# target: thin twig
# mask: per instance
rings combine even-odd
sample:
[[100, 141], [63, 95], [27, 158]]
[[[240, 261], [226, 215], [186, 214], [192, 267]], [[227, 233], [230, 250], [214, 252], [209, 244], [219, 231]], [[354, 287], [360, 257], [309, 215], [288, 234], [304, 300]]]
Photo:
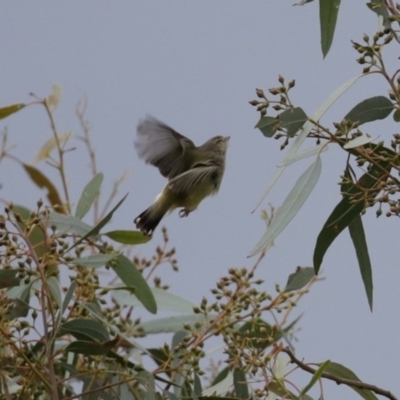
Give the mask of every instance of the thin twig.
[[65, 205], [69, 214], [71, 212], [67, 182], [64, 170], [64, 151], [61, 146], [59, 139], [59, 137], [53, 115], [48, 104], [47, 99], [44, 99], [42, 102], [45, 108], [47, 114], [49, 118], [52, 131], [54, 136], [59, 157], [59, 163], [57, 167], [59, 171], [61, 178], [65, 197], [66, 205]]

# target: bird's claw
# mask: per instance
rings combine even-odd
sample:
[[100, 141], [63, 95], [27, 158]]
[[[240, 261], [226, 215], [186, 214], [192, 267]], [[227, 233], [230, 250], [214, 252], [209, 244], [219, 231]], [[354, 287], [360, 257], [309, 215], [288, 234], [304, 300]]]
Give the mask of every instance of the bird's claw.
[[184, 208], [179, 211], [179, 215], [181, 218], [186, 217], [190, 214], [190, 210], [189, 210], [185, 208]]

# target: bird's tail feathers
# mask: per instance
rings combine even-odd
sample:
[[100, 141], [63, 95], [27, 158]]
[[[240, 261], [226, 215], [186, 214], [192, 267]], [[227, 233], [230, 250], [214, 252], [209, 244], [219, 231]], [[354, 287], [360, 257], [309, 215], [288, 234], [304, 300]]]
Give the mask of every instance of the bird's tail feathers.
[[156, 201], [155, 203], [140, 214], [133, 220], [136, 226], [142, 233], [146, 235], [151, 236], [165, 214], [169, 211], [169, 206], [166, 210], [164, 207], [160, 207], [160, 204]]

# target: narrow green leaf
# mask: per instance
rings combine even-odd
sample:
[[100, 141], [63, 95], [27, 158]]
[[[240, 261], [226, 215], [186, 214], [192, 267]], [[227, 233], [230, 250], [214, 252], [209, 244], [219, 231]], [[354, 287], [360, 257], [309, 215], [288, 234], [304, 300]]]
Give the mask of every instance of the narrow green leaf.
[[153, 374], [148, 371], [145, 370], [138, 373], [135, 378], [145, 387], [146, 391], [144, 399], [147, 400], [156, 400], [155, 393], [155, 380]]
[[309, 3], [315, 0], [300, 0], [300, 1], [292, 5], [294, 6], [298, 5], [299, 6], [304, 6], [304, 5]]
[[287, 283], [284, 292], [287, 292], [296, 290], [300, 289], [308, 284], [310, 281], [315, 275], [315, 273], [314, 268], [310, 267], [298, 267], [297, 271], [296, 272], [289, 275]]
[[1, 269], [0, 272], [0, 289], [8, 288], [16, 286], [19, 286], [20, 282], [20, 280], [17, 276], [17, 275], [19, 271], [16, 269]]
[[51, 205], [57, 210], [63, 212], [64, 208], [63, 204], [56, 188], [53, 184], [41, 171], [34, 167], [27, 164], [22, 164], [22, 165], [32, 181], [40, 188], [44, 188], [47, 189], [47, 197]]
[[154, 314], [157, 312], [157, 305], [155, 299], [151, 290], [143, 276], [137, 269], [135, 265], [126, 257], [124, 255], [120, 254], [113, 260], [108, 263], [108, 264], [116, 273], [122, 281], [126, 286], [132, 289], [134, 294], [147, 310]]
[[323, 56], [325, 58], [330, 49], [333, 40], [337, 19], [340, 4], [340, 0], [319, 0], [320, 12], [320, 16], [321, 38], [321, 45]]
[[346, 120], [353, 122], [353, 123], [358, 121], [360, 125], [369, 122], [386, 118], [393, 110], [394, 106], [391, 100], [384, 96], [376, 96], [364, 100], [356, 105], [344, 118]]
[[[157, 304], [157, 310], [161, 311], [162, 310], [166, 311], [183, 313], [188, 314], [193, 313], [193, 309], [196, 305], [196, 304], [180, 296], [174, 294], [166, 290], [161, 289], [159, 288], [153, 287], [149, 289], [152, 291], [152, 292]], [[112, 291], [112, 296], [120, 305], [131, 306], [135, 307], [142, 306], [142, 304], [137, 298], [137, 297], [127, 291], [125, 287], [117, 287]]]
[[203, 315], [191, 313], [186, 315], [174, 316], [145, 321], [140, 324], [140, 328], [147, 334], [170, 333], [175, 333], [183, 330], [185, 325], [188, 325], [194, 331], [198, 331], [208, 324], [210, 319], [216, 315], [209, 315], [209, 318], [204, 317]]
[[363, 134], [363, 135], [357, 137], [351, 140], [344, 145], [343, 148], [347, 150], [348, 149], [350, 149], [363, 146], [375, 140], [377, 138], [372, 137], [367, 134]]
[[53, 276], [52, 276], [47, 280], [47, 284], [52, 297], [56, 303], [59, 309], [63, 308], [62, 307], [62, 299], [61, 288], [59, 283], [57, 279]]
[[268, 384], [267, 385], [268, 390], [273, 393], [285, 399], [308, 400], [313, 400], [313, 398], [312, 398], [306, 394], [304, 396], [300, 397], [294, 393], [288, 390], [283, 381], [278, 380], [274, 378], [274, 379], [270, 380]]
[[214, 385], [220, 382], [226, 378], [228, 374], [231, 370], [229, 366], [227, 366], [219, 371], [217, 375], [211, 383], [211, 385]]
[[64, 298], [61, 311], [61, 315], [64, 313], [68, 306], [69, 302], [70, 302], [75, 291], [77, 287], [77, 285], [76, 281], [73, 281], [70, 285], [66, 294]]
[[194, 393], [196, 396], [200, 396], [202, 392], [202, 387], [201, 380], [197, 373], [194, 373], [194, 380], [193, 389]]
[[233, 376], [235, 392], [236, 396], [240, 399], [249, 399], [250, 397], [249, 391], [247, 383], [246, 375], [243, 369], [235, 368], [233, 371]]
[[279, 124], [279, 120], [275, 117], [266, 116], [262, 117], [261, 117], [255, 127], [261, 131], [265, 137], [273, 137]]
[[54, 225], [59, 233], [74, 233], [81, 236], [85, 235], [89, 232], [93, 230], [93, 226], [87, 224], [83, 222], [77, 218], [73, 216], [61, 214], [54, 211], [51, 211], [48, 217], [42, 221], [50, 226]]
[[91, 342], [87, 341], [78, 340], [73, 342], [67, 346], [66, 351], [79, 354], [90, 355], [104, 355], [108, 353], [115, 345], [115, 341], [108, 342], [104, 343]]
[[229, 371], [227, 375], [223, 380], [212, 386], [206, 389], [204, 389], [202, 395], [205, 396], [213, 396], [217, 395], [218, 396], [225, 395], [231, 387], [232, 386], [234, 381], [233, 379], [233, 375], [231, 371]]
[[291, 108], [284, 111], [279, 115], [279, 119], [281, 122], [281, 127], [287, 130], [288, 137], [293, 137], [303, 126], [308, 119], [307, 115], [302, 108], [298, 107], [294, 107], [296, 108]]
[[301, 398], [316, 384], [321, 377], [324, 371], [326, 370], [330, 363], [330, 360], [325, 361], [325, 362], [320, 364], [318, 368], [313, 375], [309, 383], [304, 387], [299, 396]]
[[7, 297], [12, 300], [13, 306], [9, 308], [7, 312], [3, 315], [6, 321], [21, 317], [27, 317], [30, 308], [29, 306], [31, 294], [31, 290], [32, 286], [35, 281], [29, 283], [21, 286], [15, 286], [7, 291]]
[[15, 104], [0, 108], [0, 119], [3, 119], [14, 113], [19, 111], [25, 107], [27, 105], [23, 103], [18, 103], [20, 104]]
[[[336, 238], [364, 209], [364, 194], [367, 189], [371, 197], [375, 189], [375, 195], [379, 193], [380, 189], [378, 184], [382, 179], [386, 179], [391, 167], [387, 162], [383, 161], [376, 165], [372, 165], [369, 171], [360, 177], [358, 181], [343, 193], [343, 197], [331, 213], [318, 236], [314, 251], [313, 261], [314, 265], [315, 273], [318, 274], [325, 253]], [[359, 199], [358, 203], [353, 199]]]
[[81, 319], [76, 319], [70, 320], [61, 325], [59, 333], [59, 337], [68, 334], [73, 335], [76, 339], [81, 340], [88, 341], [105, 342], [110, 340], [108, 331], [104, 327], [99, 321], [95, 320], [87, 319]]
[[102, 267], [104, 266], [110, 261], [118, 256], [118, 254], [97, 254], [99, 255], [94, 255], [75, 259], [70, 263], [76, 264], [83, 267], [96, 268]]
[[353, 243], [356, 253], [360, 270], [361, 275], [364, 285], [370, 309], [372, 312], [373, 306], [373, 287], [372, 268], [367, 245], [363, 226], [361, 216], [357, 215], [349, 225], [349, 230]]
[[133, 245], [145, 243], [149, 241], [152, 238], [146, 235], [141, 232], [136, 230], [115, 230], [104, 233], [104, 235], [117, 242], [122, 244]]
[[98, 196], [100, 191], [100, 189], [104, 176], [102, 173], [98, 173], [97, 175], [92, 178], [90, 182], [86, 185], [82, 193], [79, 201], [76, 208], [75, 216], [80, 219], [84, 217], [90, 209], [93, 203]]
[[286, 167], [298, 161], [312, 156], [316, 156], [321, 154], [329, 149], [329, 145], [325, 143], [321, 143], [321, 144], [311, 147], [294, 155], [291, 157], [286, 157], [285, 160], [281, 166]]
[[66, 252], [66, 253], [88, 238], [92, 236], [95, 236], [99, 234], [101, 229], [110, 221], [112, 217], [114, 212], [118, 209], [125, 200], [128, 195], [128, 192], [117, 204], [96, 226], [73, 244]]
[[315, 161], [300, 177], [274, 216], [272, 221], [266, 232], [250, 253], [248, 257], [252, 257], [267, 248], [284, 229], [299, 211], [313, 190], [320, 176], [322, 165], [320, 157], [318, 156]]
[[[338, 363], [330, 362], [326, 368], [324, 372], [332, 374], [338, 377], [353, 380], [358, 382], [362, 382], [355, 373], [346, 367]], [[349, 386], [359, 394], [363, 399], [368, 400], [379, 400], [372, 391], [365, 389], [361, 389]]]

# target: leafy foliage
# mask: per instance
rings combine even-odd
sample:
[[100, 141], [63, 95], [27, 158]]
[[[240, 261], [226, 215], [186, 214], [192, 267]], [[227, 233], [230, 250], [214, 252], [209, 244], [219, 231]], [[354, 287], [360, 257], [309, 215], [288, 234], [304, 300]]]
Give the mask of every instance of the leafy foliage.
[[[266, 232], [251, 252], [250, 257], [266, 250], [299, 211], [307, 197], [314, 189], [322, 163], [322, 152], [329, 147], [336, 147], [347, 153], [347, 161], [344, 167], [345, 173], [342, 179], [341, 190], [342, 199], [333, 210], [323, 226], [316, 240], [313, 258], [315, 273], [319, 272], [325, 254], [342, 231], [348, 228], [356, 254], [369, 305], [372, 311], [373, 303], [373, 291], [372, 268], [368, 253], [368, 247], [361, 217], [370, 208], [378, 204], [377, 216], [383, 215], [382, 207], [387, 207], [386, 216], [400, 215], [400, 204], [398, 197], [400, 186], [397, 174], [400, 169], [399, 155], [400, 136], [396, 132], [388, 144], [384, 142], [373, 144], [374, 139], [359, 129], [363, 124], [388, 118], [395, 109], [393, 118], [397, 122], [400, 105], [400, 98], [398, 70], [391, 75], [386, 69], [382, 53], [384, 48], [393, 42], [395, 34], [389, 27], [369, 38], [366, 34], [363, 38], [364, 44], [353, 42], [354, 49], [361, 55], [357, 61], [363, 66], [363, 74], [344, 84], [333, 93], [314, 116], [301, 118], [294, 134], [287, 125], [276, 122], [272, 125], [271, 120], [280, 121], [283, 115], [291, 110], [297, 115], [302, 108], [292, 103], [290, 94], [295, 85], [294, 79], [286, 84], [282, 75], [278, 79], [280, 86], [268, 89], [273, 98], [267, 97], [263, 89], [255, 89], [259, 100], [250, 101], [260, 114], [260, 120], [256, 126], [265, 136], [283, 140], [281, 150], [290, 145], [287, 156], [268, 187], [266, 194], [280, 177], [286, 167], [306, 157], [316, 156], [315, 161], [309, 169], [303, 173], [275, 215]], [[383, 76], [389, 88], [389, 98], [384, 96], [374, 96], [361, 101], [348, 111], [344, 117], [332, 123], [332, 128], [319, 122], [323, 114], [335, 100], [352, 86], [362, 76], [364, 80], [372, 74]], [[317, 146], [301, 151], [300, 146], [307, 138], [316, 142]], [[326, 10], [333, 7], [338, 9], [339, 2], [321, 2], [320, 7], [325, 3]], [[356, 167], [364, 169], [362, 175], [357, 178]], [[386, 6], [386, 11], [397, 14], [393, 8]], [[329, 49], [330, 44], [326, 37], [325, 52]], [[380, 2], [378, 7], [385, 7], [385, 3]], [[330, 28], [323, 28], [332, 31], [333, 19]], [[290, 146], [291, 139], [295, 142]]]
[[[326, 253], [340, 233], [348, 227], [371, 310], [373, 303], [372, 267], [361, 216], [374, 206], [378, 206], [377, 215], [383, 214], [381, 208], [388, 206], [387, 216], [400, 216], [400, 184], [394, 172], [400, 171], [399, 160], [400, 135], [394, 134], [390, 143], [373, 144], [373, 139], [358, 128], [363, 124], [386, 118], [394, 111], [393, 120], [399, 121], [400, 91], [396, 71], [391, 77], [383, 64], [382, 50], [395, 36], [389, 25], [398, 14], [383, 1], [372, 1], [368, 6], [384, 18], [386, 29], [354, 47], [361, 55], [359, 63], [365, 65], [362, 75], [347, 82], [333, 93], [312, 118], [292, 102], [289, 93], [295, 86], [294, 80], [287, 84], [281, 75], [278, 87], [270, 88], [271, 100], [258, 88], [256, 92], [259, 100], [251, 101], [261, 115], [256, 127], [267, 137], [283, 139], [282, 148], [291, 147], [267, 192], [280, 177], [285, 168], [303, 158], [314, 157], [314, 161], [300, 177], [280, 208], [267, 221], [269, 229], [250, 254], [259, 256], [256, 262], [247, 268], [233, 268], [215, 284], [211, 299], [204, 297], [199, 306], [170, 292], [155, 274], [165, 264], [177, 271], [176, 249], [170, 246], [167, 231], [163, 228], [163, 241], [150, 259], [131, 254], [135, 247], [152, 239], [134, 230], [110, 229], [109, 225], [127, 195], [116, 201], [117, 183], [100, 213], [99, 204], [104, 175], [97, 170], [96, 160], [82, 109], [78, 107], [77, 115], [82, 127], [84, 143], [88, 151], [92, 175], [76, 202], [71, 200], [64, 160], [67, 155], [66, 144], [73, 136], [71, 132], [59, 135], [54, 115], [62, 96], [62, 88], [56, 84], [47, 98], [0, 108], [0, 120], [29, 106], [43, 106], [50, 121], [52, 137], [45, 142], [36, 158], [37, 163], [46, 160], [59, 172], [60, 183], [52, 182], [38, 165], [21, 164], [32, 184], [46, 191], [46, 203], [39, 199], [35, 209], [9, 202], [0, 216], [0, 364], [0, 390], [5, 399], [173, 399], [217, 399], [279, 398], [312, 400], [315, 391], [327, 380], [346, 385], [364, 399], [377, 399], [376, 394], [395, 399], [390, 392], [362, 381], [347, 367], [329, 360], [317, 364], [304, 362], [296, 358], [292, 344], [299, 318], [292, 318], [293, 310], [319, 279], [317, 275]], [[256, 274], [269, 247], [295, 216], [316, 186], [322, 167], [322, 154], [329, 146], [345, 152], [348, 157], [341, 180], [341, 199], [325, 222], [316, 241], [313, 267], [299, 267], [289, 276], [283, 289], [277, 284], [274, 294], [266, 292]], [[371, 72], [382, 75], [390, 87], [389, 97], [375, 96], [360, 102], [331, 127], [320, 124], [320, 118], [331, 105], [361, 77], [367, 76]], [[323, 55], [327, 54], [332, 43], [340, 0], [320, 1], [320, 15]], [[288, 363], [292, 363], [310, 376], [304, 388], [292, 383]], [[217, 364], [207, 355], [212, 337], [217, 339], [224, 349]], [[317, 144], [301, 152], [300, 146], [309, 138]], [[0, 162], [8, 155], [4, 136]], [[361, 175], [357, 178], [356, 167], [365, 167]]]

